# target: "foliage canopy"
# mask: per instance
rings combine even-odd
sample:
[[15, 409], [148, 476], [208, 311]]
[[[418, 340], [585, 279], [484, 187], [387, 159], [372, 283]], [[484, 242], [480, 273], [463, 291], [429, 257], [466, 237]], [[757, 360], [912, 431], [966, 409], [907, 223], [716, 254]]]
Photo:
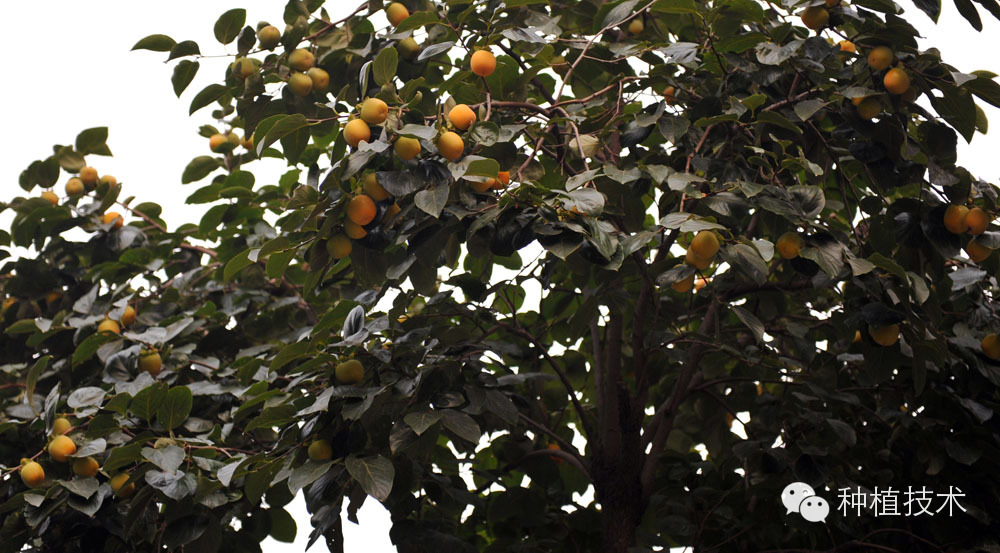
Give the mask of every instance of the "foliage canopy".
[[[957, 164], [956, 145], [988, 127], [977, 99], [1000, 107], [1000, 88], [991, 72], [963, 73], [931, 49], [920, 51], [901, 7], [887, 0], [781, 2], [665, 0], [406, 1], [389, 9], [390, 28], [380, 27], [382, 2], [371, 0], [336, 22], [318, 0], [290, 0], [278, 25], [247, 26], [245, 9], [228, 10], [214, 23], [215, 38], [233, 54], [212, 84], [192, 95], [191, 114], [210, 108], [215, 122], [198, 130], [210, 145], [181, 172], [189, 204], [201, 207], [202, 217], [169, 229], [159, 205], [141, 201], [143, 186], [98, 176], [99, 156], [111, 155], [106, 128], [89, 129], [26, 168], [19, 183], [27, 194], [1, 206], [16, 213], [2, 240], [3, 333], [0, 337], [0, 550], [162, 551], [258, 551], [265, 536], [290, 541], [297, 527], [283, 507], [301, 490], [312, 514], [310, 539], [343, 551], [341, 520], [372, 495], [393, 513], [392, 539], [400, 551], [642, 551], [688, 545], [697, 551], [869, 547], [900, 551], [997, 549], [999, 339], [996, 300], [1000, 234], [990, 224], [997, 190]], [[834, 494], [838, 488], [961, 488], [963, 513], [922, 518], [832, 513], [825, 527], [779, 511], [781, 489], [797, 479]], [[178, 97], [210, 60], [194, 42], [153, 34], [134, 49], [167, 53]], [[253, 171], [258, 158], [285, 159], [289, 168], [276, 183], [258, 183]], [[955, 0], [960, 13], [981, 29], [976, 5]], [[66, 453], [64, 438], [46, 453], [50, 436], [65, 432], [77, 449]], [[941, 3], [918, 0], [915, 5], [936, 20]], [[976, 0], [988, 12], [1000, 16], [995, 0]], [[595, 503], [579, 499], [593, 485]]]

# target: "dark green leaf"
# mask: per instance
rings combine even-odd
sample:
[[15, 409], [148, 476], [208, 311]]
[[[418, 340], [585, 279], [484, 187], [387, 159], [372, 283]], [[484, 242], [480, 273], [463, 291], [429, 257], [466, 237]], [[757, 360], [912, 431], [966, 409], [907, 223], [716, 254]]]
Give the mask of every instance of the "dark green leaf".
[[188, 417], [191, 411], [193, 399], [190, 389], [184, 386], [178, 386], [170, 389], [166, 396], [157, 408], [157, 421], [169, 431], [181, 425]]
[[236, 8], [223, 13], [216, 22], [214, 28], [214, 34], [217, 40], [223, 44], [228, 44], [234, 40], [238, 36], [246, 21], [246, 10], [241, 8]]
[[176, 43], [172, 38], [166, 35], [158, 34], [152, 34], [140, 40], [133, 46], [131, 50], [143, 49], [164, 52], [169, 51]]
[[171, 80], [175, 94], [179, 97], [193, 79], [197, 72], [200, 66], [197, 61], [183, 60], [175, 66]]

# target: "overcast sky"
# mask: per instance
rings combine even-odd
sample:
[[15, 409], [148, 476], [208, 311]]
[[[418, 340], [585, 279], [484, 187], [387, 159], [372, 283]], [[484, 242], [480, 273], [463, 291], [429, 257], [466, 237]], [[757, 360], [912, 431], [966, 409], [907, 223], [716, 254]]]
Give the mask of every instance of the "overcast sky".
[[[16, 182], [20, 173], [32, 160], [48, 157], [53, 143], [71, 144], [79, 130], [97, 126], [110, 127], [109, 145], [115, 157], [88, 159], [102, 174], [113, 173], [125, 187], [123, 195], [161, 204], [170, 228], [200, 216], [205, 206], [185, 207], [184, 200], [198, 185], [180, 185], [180, 174], [190, 158], [208, 153], [207, 140], [196, 135], [199, 125], [211, 122], [208, 108], [189, 118], [187, 111], [193, 94], [211, 82], [220, 82], [227, 65], [225, 59], [202, 59], [200, 73], [179, 101], [170, 87], [171, 65], [162, 63], [166, 54], [129, 50], [138, 39], [153, 33], [168, 34], [178, 41], [196, 39], [205, 55], [229, 53], [211, 35], [215, 18], [230, 7], [246, 7], [249, 25], [265, 19], [279, 26], [285, 2], [277, 0], [143, 2], [112, 0], [82, 2], [59, 0], [41, 3], [0, 1], [0, 20], [4, 21], [10, 51], [5, 61], [7, 79], [0, 93], [6, 112], [0, 139], [3, 163], [0, 167], [0, 196], [5, 200], [23, 193]], [[908, 1], [901, 2], [911, 21], [927, 37], [920, 46], [941, 49], [945, 61], [965, 72], [984, 68], [1000, 74], [1000, 63], [989, 44], [1000, 28], [996, 21], [983, 11], [985, 30], [979, 35], [957, 14], [951, 0], [946, 0], [940, 26], [936, 27]], [[360, 513], [361, 527], [344, 520], [348, 551], [394, 552], [388, 540], [388, 514], [371, 498]], [[1000, 175], [995, 153], [1000, 150], [1000, 130], [989, 136], [977, 135], [970, 146], [960, 140], [959, 161], [978, 176], [995, 183]], [[265, 543], [264, 551], [302, 551], [310, 529], [302, 500], [298, 498], [291, 509], [299, 524], [298, 540], [292, 545]], [[274, 160], [254, 168], [258, 184], [274, 183], [283, 168]], [[337, 20], [354, 9], [355, 0], [328, 1], [326, 7]], [[992, 124], [1000, 129], [1000, 109], [984, 106]], [[309, 551], [327, 552], [321, 542]], [[55, 190], [61, 197], [65, 175]], [[3, 226], [9, 223], [10, 215], [0, 216]], [[374, 23], [380, 28], [384, 21], [380, 15]]]

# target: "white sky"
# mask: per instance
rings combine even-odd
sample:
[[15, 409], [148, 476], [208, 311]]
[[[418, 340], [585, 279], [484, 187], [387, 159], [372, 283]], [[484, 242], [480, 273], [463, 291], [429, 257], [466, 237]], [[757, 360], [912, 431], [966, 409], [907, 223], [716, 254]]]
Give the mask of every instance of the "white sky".
[[[213, 21], [228, 8], [240, 6], [248, 10], [248, 25], [264, 19], [282, 28], [283, 0], [244, 0], [238, 3], [177, 0], [169, 2], [145, 2], [106, 0], [86, 2], [59, 0], [44, 3], [44, 12], [38, 2], [0, 2], [0, 20], [5, 21], [10, 55], [5, 60], [7, 80], [0, 93], [6, 112], [0, 138], [0, 196], [5, 200], [24, 193], [17, 184], [18, 175], [32, 160], [46, 158], [53, 143], [72, 144], [78, 131], [95, 126], [109, 126], [113, 158], [92, 157], [88, 160], [101, 174], [112, 173], [124, 185], [123, 198], [131, 195], [160, 204], [170, 228], [199, 217], [205, 206], [186, 206], [183, 201], [198, 185], [180, 185], [180, 174], [190, 158], [208, 153], [207, 140], [196, 135], [199, 125], [211, 122], [208, 107], [191, 118], [187, 113], [192, 96], [207, 84], [220, 81], [227, 65], [226, 59], [202, 59], [200, 73], [178, 101], [170, 86], [171, 65], [161, 63], [167, 54], [129, 50], [138, 39], [155, 32], [170, 35], [176, 40], [196, 39], [205, 55], [229, 53], [212, 36]], [[997, 35], [1000, 25], [983, 11], [985, 31], [978, 35], [957, 13], [951, 1], [946, 0], [941, 22], [937, 27], [908, 1], [903, 3], [913, 24], [928, 37], [920, 46], [941, 49], [945, 61], [964, 72], [985, 68], [1000, 74], [1000, 65], [986, 37]], [[345, 520], [346, 551], [391, 552], [388, 515], [375, 500], [369, 499], [360, 513], [361, 527]], [[994, 155], [1000, 148], [1000, 131], [987, 136], [977, 134], [971, 145], [959, 144], [959, 162], [982, 178], [996, 183], [1000, 174]], [[298, 538], [294, 545], [264, 542], [266, 552], [303, 551], [310, 528], [301, 496], [289, 507], [299, 524]], [[258, 184], [273, 183], [284, 167], [271, 160], [266, 165], [254, 164]], [[325, 6], [336, 20], [350, 12], [360, 0], [335, 0]], [[1000, 110], [983, 105], [992, 124], [1000, 129]], [[327, 552], [322, 540], [309, 551]], [[65, 174], [55, 190], [62, 197]], [[4, 215], [0, 223], [9, 224], [10, 215]], [[380, 14], [375, 27], [385, 25]]]

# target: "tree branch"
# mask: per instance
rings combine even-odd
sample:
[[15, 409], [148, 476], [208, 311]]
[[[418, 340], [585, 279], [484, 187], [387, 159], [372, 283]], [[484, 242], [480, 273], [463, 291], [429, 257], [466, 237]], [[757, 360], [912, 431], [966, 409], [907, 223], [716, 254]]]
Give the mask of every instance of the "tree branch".
[[[677, 411], [689, 392], [693, 383], [700, 383], [700, 379], [694, 379], [698, 364], [709, 347], [704, 344], [697, 344], [689, 350], [688, 357], [681, 369], [671, 394], [657, 409], [643, 438], [643, 450], [645, 451], [647, 444], [652, 445], [643, 463], [640, 479], [644, 504], [651, 494], [651, 486]], [[714, 295], [696, 334], [705, 335], [715, 324], [721, 302]]]
[[550, 354], [547, 348], [536, 339], [533, 335], [522, 328], [518, 322], [516, 326], [498, 322], [498, 325], [524, 338], [533, 344], [540, 352], [556, 373], [565, 388], [578, 415], [586, 437], [592, 436], [591, 428], [586, 417], [586, 413], [576, 394], [576, 392], [569, 380], [565, 372]]

